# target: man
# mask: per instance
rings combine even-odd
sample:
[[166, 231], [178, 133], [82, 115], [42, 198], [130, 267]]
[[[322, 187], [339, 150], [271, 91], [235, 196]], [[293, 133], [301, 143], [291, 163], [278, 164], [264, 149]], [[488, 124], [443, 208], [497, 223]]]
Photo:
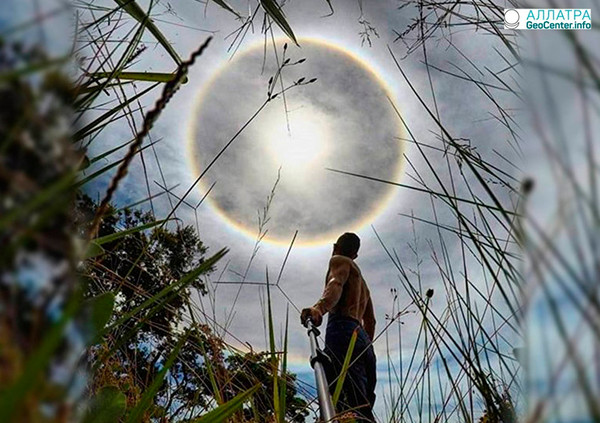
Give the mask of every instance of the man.
[[360, 238], [355, 233], [343, 233], [334, 245], [322, 297], [313, 307], [303, 309], [301, 315], [302, 325], [310, 318], [315, 326], [320, 326], [324, 314], [329, 313], [325, 343], [325, 351], [332, 360], [332, 367], [326, 369], [331, 393], [335, 387], [334, 381], [339, 375], [354, 329], [359, 330], [352, 358], [353, 365], [349, 368], [342, 391], [345, 398], [345, 409], [355, 412], [362, 421], [375, 421], [372, 411], [375, 400], [376, 368], [376, 359], [371, 343], [374, 337], [375, 327], [375, 318], [369, 290], [355, 261], [360, 245]]

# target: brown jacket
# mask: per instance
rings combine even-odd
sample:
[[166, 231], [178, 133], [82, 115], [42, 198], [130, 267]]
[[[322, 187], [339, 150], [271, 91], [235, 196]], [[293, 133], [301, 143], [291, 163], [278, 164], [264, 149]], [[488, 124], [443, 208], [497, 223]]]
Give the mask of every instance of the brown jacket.
[[375, 329], [375, 320], [373, 306], [369, 290], [361, 274], [360, 270], [353, 260], [345, 256], [339, 255], [335, 255], [331, 257], [325, 283], [325, 288], [322, 297], [314, 306], [323, 314], [330, 312], [353, 318], [360, 322], [371, 340], [373, 340]]

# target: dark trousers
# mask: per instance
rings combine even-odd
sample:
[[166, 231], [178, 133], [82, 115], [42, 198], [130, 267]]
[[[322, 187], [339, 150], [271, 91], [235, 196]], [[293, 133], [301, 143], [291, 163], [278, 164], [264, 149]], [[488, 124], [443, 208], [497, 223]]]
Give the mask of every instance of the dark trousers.
[[376, 358], [368, 336], [365, 331], [355, 319], [333, 314], [329, 316], [327, 326], [325, 344], [325, 351], [331, 359], [331, 366], [326, 366], [326, 371], [331, 393], [333, 394], [337, 381], [333, 382], [340, 374], [353, 331], [359, 326], [359, 330], [351, 361], [355, 362], [349, 368], [346, 376], [341, 395], [336, 408], [338, 413], [348, 409], [355, 412], [362, 421], [375, 421], [372, 410], [375, 401], [376, 369]]

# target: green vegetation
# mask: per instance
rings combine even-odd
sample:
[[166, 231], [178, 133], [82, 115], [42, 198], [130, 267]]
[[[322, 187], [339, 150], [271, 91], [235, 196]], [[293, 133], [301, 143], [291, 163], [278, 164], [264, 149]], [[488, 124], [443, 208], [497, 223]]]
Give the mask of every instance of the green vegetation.
[[[175, 214], [195, 185], [161, 218], [146, 210], [152, 196], [120, 209], [114, 198], [134, 159], [153, 149], [148, 133], [210, 43], [210, 38], [202, 39], [190, 60], [183, 59], [151, 18], [155, 1], [145, 11], [137, 2], [119, 0], [107, 7], [77, 0], [75, 7], [86, 19], [77, 26], [75, 53], [92, 53], [84, 57], [76, 55], [78, 72], [73, 81], [65, 76], [68, 59], [48, 57], [42, 49], [12, 40], [9, 32], [0, 43], [0, 242], [0, 415], [8, 422], [132, 422], [305, 421], [315, 400], [301, 397], [295, 375], [288, 373], [288, 320], [281, 345], [277, 345], [270, 297], [273, 284], [267, 283], [268, 352], [241, 351], [223, 341], [227, 329], [194, 302], [199, 296], [208, 295], [207, 278], [227, 252], [224, 246], [205, 246], [193, 227], [181, 225]], [[576, 375], [574, 386], [590, 419], [600, 420], [600, 412], [587, 368], [552, 290], [559, 289], [581, 316], [581, 326], [598, 342], [597, 270], [588, 266], [590, 253], [597, 254], [598, 196], [587, 185], [595, 187], [598, 168], [592, 146], [583, 167], [587, 183], [574, 175], [576, 166], [556, 154], [568, 144], [561, 131], [543, 141], [561, 191], [558, 202], [569, 205], [569, 223], [542, 226], [525, 208], [534, 182], [515, 178], [491, 148], [483, 152], [448, 128], [438, 109], [431, 73], [440, 72], [476, 86], [490, 103], [492, 117], [507, 129], [509, 145], [520, 152], [521, 129], [503, 100], [520, 101], [520, 89], [516, 81], [521, 60], [516, 42], [498, 27], [504, 5], [488, 2], [410, 1], [402, 2], [417, 18], [398, 34], [410, 54], [421, 54], [431, 89], [421, 93], [391, 47], [389, 52], [398, 69], [397, 79], [407, 86], [429, 121], [437, 146], [418, 138], [399, 111], [398, 116], [424, 165], [414, 171], [412, 184], [378, 180], [420, 193], [431, 202], [434, 220], [406, 214], [414, 226], [434, 227], [439, 237], [425, 246], [415, 230], [409, 246], [416, 262], [413, 268], [399, 260], [396, 250], [377, 234], [383, 251], [399, 274], [399, 287], [392, 290], [392, 311], [375, 339], [388, 339], [390, 329], [398, 330], [400, 357], [387, 356], [388, 378], [385, 399], [386, 421], [445, 421], [484, 422], [547, 421], [560, 407], [551, 400], [538, 400], [526, 408], [520, 404], [528, 394], [521, 378], [530, 365], [531, 356], [512, 353], [527, 343], [527, 305], [536, 293], [546, 299], [563, 354], [561, 367], [548, 369], [549, 381], [557, 386], [563, 366], [571, 368]], [[441, 69], [428, 62], [428, 49], [455, 28], [477, 30], [499, 41], [495, 53], [505, 61], [506, 69], [493, 72], [469, 61], [471, 69]], [[279, 30], [297, 44], [293, 23], [276, 0], [256, 0], [247, 16], [221, 0], [210, 2], [241, 21], [231, 49], [239, 48], [247, 31], [262, 19], [265, 39]], [[571, 33], [564, 33], [582, 75], [571, 75], [533, 62], [543, 77], [550, 74], [569, 81], [581, 95], [585, 115], [598, 113], [590, 101], [600, 85], [597, 62], [586, 46]], [[144, 50], [141, 37], [148, 33], [174, 62], [171, 73], [136, 69], [136, 59]], [[90, 147], [124, 119], [137, 123], [117, 147], [100, 146], [103, 153], [90, 158]], [[417, 342], [408, 349], [402, 342], [402, 320], [412, 313], [420, 319]], [[424, 255], [432, 258], [441, 285], [437, 293], [422, 284]], [[110, 176], [107, 192], [98, 202], [85, 195], [86, 187]], [[269, 96], [249, 122], [271, 101], [291, 87], [276, 89], [284, 64], [269, 84]], [[360, 35], [369, 45], [377, 32], [365, 18], [361, 0]], [[374, 179], [342, 169], [335, 169], [351, 178]], [[453, 225], [436, 219], [443, 212], [453, 218]], [[36, 20], [11, 30], [16, 32], [38, 25]], [[335, 13], [335, 1], [323, 1], [326, 10]], [[142, 107], [140, 101], [152, 98], [154, 107]], [[115, 44], [111, 33], [119, 28], [120, 37]], [[560, 248], [566, 244], [573, 245], [574, 254]], [[532, 261], [531, 268], [523, 269], [522, 259]], [[458, 260], [448, 252], [452, 249], [460, 251]], [[352, 364], [350, 350], [344, 368]], [[587, 133], [586, 143], [593, 146], [591, 134]], [[441, 155], [443, 167], [432, 160]], [[257, 245], [264, 235], [260, 227]]]

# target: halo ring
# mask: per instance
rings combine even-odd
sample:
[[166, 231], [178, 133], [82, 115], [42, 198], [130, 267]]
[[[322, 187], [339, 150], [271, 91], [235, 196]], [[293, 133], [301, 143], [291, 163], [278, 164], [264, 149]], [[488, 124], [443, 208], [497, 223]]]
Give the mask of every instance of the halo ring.
[[[186, 146], [189, 165], [195, 178], [202, 173], [195, 158], [197, 153], [195, 145], [196, 121], [193, 117], [197, 116], [203, 104], [204, 98], [219, 75], [232, 61], [228, 61], [219, 67], [203, 85], [193, 104], [190, 122], [188, 126]], [[315, 38], [304, 37], [299, 39], [299, 43], [313, 43], [334, 50], [347, 56], [356, 64], [369, 73], [385, 93], [391, 103], [395, 103], [392, 91], [386, 82], [368, 62], [355, 53], [329, 41]], [[358, 231], [371, 222], [385, 210], [397, 191], [394, 187], [390, 186], [379, 202], [375, 203], [368, 213], [363, 213], [359, 219], [347, 223], [347, 227], [341, 231]], [[206, 200], [219, 217], [230, 226], [250, 239], [255, 240], [257, 235], [256, 228], [247, 227], [231, 218], [209, 195]], [[336, 239], [340, 232], [340, 227], [327, 230], [319, 237], [303, 240], [299, 238], [295, 243], [295, 247], [314, 247], [329, 243]], [[399, 156], [393, 175], [393, 180], [399, 180], [404, 170], [404, 162], [403, 157], [405, 149], [405, 142], [400, 140], [404, 133], [403, 128], [399, 121], [397, 126], [398, 130]], [[276, 238], [266, 236], [263, 241], [273, 245], [288, 247], [293, 234], [290, 232], [290, 237], [286, 239]], [[264, 46], [263, 41], [261, 41], [238, 53], [240, 57]], [[201, 191], [206, 192], [208, 188], [201, 179], [197, 186]], [[285, 40], [280, 38], [275, 40], [279, 44]]]

